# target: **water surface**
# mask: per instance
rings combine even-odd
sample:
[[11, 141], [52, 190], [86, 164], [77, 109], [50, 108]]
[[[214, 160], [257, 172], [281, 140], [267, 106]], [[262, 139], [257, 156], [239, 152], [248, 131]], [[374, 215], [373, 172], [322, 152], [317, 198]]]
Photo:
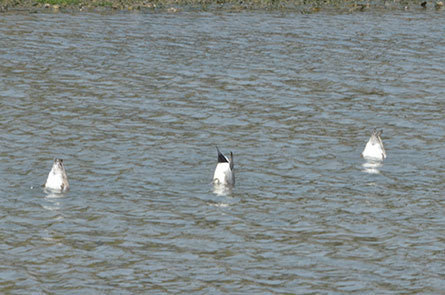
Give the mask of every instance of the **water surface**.
[[[0, 208], [0, 292], [18, 294], [223, 294], [440, 294], [445, 287], [444, 218], [445, 94], [445, 29], [442, 11], [345, 14], [323, 13], [310, 15], [254, 12], [243, 13], [115, 14], [1, 14], [0, 25], [0, 186], [2, 201]], [[234, 152], [237, 184], [230, 194], [215, 194], [210, 184], [216, 161], [215, 144], [225, 153]], [[41, 188], [56, 156], [64, 159], [72, 190], [65, 195], [49, 194]], [[388, 157], [383, 164], [370, 168], [360, 156], [374, 126], [383, 129], [383, 139]]]

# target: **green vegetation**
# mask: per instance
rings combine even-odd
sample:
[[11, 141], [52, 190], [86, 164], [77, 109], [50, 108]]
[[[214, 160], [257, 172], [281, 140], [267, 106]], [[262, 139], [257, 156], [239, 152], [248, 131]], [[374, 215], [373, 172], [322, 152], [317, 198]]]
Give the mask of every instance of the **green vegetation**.
[[36, 2], [42, 4], [47, 4], [45, 3], [52, 5], [68, 6], [72, 6], [77, 5], [82, 1], [80, 0], [36, 0]]
[[37, 11], [51, 8], [58, 11], [72, 11], [76, 10], [85, 11], [91, 11], [108, 9], [111, 10], [126, 10], [159, 11], [176, 12], [186, 10], [225, 10], [229, 11], [252, 10], [271, 10], [294, 11], [305, 13], [315, 13], [321, 10], [327, 10], [332, 9], [341, 10], [346, 12], [365, 11], [372, 9], [420, 10], [423, 9], [442, 9], [444, 0], [430, 0], [428, 6], [421, 6], [418, 0], [397, 0], [392, 1], [380, 0], [0, 0], [0, 12], [4, 12], [17, 9], [28, 9], [31, 11]]
[[97, 4], [96, 5], [99, 7], [107, 7], [111, 8], [113, 5], [113, 3], [109, 1], [99, 1], [95, 3]]

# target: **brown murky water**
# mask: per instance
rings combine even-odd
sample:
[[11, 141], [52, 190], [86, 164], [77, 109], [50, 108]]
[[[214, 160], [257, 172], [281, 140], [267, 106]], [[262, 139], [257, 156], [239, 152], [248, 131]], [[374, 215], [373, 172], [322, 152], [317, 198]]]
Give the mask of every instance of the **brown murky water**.
[[[0, 188], [2, 200], [0, 207], [0, 293], [23, 294], [222, 294], [294, 293], [299, 294], [440, 294], [445, 287], [445, 216], [444, 174], [445, 170], [445, 41], [444, 11], [307, 15], [252, 12], [247, 13], [111, 14], [0, 14]], [[215, 144], [224, 152], [234, 151], [237, 185], [230, 195], [217, 195], [209, 185], [216, 162]], [[72, 189], [65, 195], [48, 194], [41, 188], [55, 156], [64, 158]], [[360, 154], [374, 126], [381, 128], [388, 157], [382, 166], [367, 167]]]

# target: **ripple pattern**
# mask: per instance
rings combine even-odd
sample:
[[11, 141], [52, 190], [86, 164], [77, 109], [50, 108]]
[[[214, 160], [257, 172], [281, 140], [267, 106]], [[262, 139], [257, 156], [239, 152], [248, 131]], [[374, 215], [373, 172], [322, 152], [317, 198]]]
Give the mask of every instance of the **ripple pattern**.
[[[441, 294], [445, 286], [444, 218], [445, 94], [445, 51], [443, 11], [407, 12], [347, 14], [323, 13], [311, 15], [271, 12], [212, 13], [200, 12], [132, 14], [128, 13], [102, 14], [2, 14], [0, 25], [0, 167], [2, 202], [0, 206], [0, 293], [19, 294]], [[216, 160], [215, 144], [224, 152], [234, 151], [237, 185], [230, 195], [214, 195], [210, 183]], [[382, 136], [389, 158], [371, 174], [364, 169], [360, 154], [374, 126], [385, 129]], [[63, 157], [72, 189], [66, 195], [48, 194], [41, 187], [55, 157]]]

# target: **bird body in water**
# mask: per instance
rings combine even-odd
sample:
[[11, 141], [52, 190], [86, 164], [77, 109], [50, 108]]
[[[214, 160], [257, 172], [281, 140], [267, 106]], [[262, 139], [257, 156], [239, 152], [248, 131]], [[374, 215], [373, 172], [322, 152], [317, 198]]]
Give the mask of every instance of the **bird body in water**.
[[47, 180], [45, 184], [45, 188], [61, 192], [64, 192], [69, 190], [69, 184], [67, 174], [65, 170], [65, 168], [63, 164], [63, 159], [59, 159], [57, 157], [54, 161], [51, 171], [49, 172]]
[[216, 185], [229, 185], [233, 186], [235, 183], [235, 178], [233, 168], [234, 170], [233, 154], [234, 153], [230, 152], [230, 159], [224, 155], [219, 151], [218, 147], [216, 147], [218, 156], [218, 161], [214, 174], [213, 179], [213, 183]]
[[385, 151], [381, 137], [383, 130], [378, 131], [374, 129], [371, 136], [366, 145], [365, 148], [362, 153], [363, 158], [370, 160], [372, 160], [383, 161], [386, 157], [386, 151]]

